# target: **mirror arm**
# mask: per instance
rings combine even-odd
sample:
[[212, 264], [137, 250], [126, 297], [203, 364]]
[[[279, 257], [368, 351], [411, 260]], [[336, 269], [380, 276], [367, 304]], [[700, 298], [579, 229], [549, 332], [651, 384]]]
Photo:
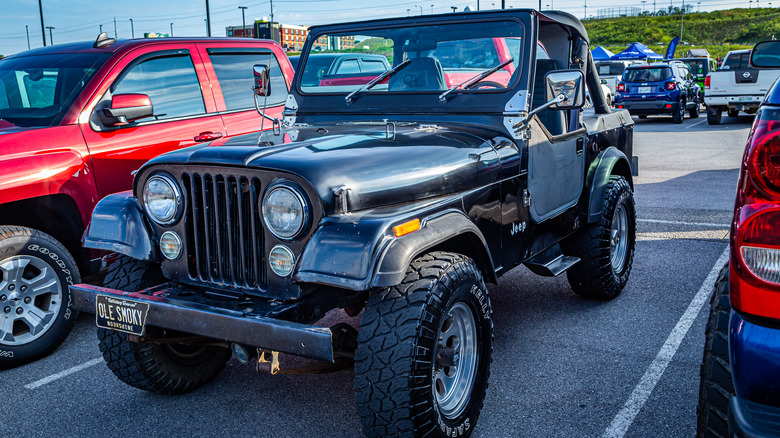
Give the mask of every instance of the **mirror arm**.
[[529, 122], [532, 117], [539, 112], [565, 100], [565, 94], [559, 94], [558, 96], [542, 105], [532, 110], [526, 114], [520, 116], [520, 120], [515, 124], [511, 126], [517, 130], [522, 130]]

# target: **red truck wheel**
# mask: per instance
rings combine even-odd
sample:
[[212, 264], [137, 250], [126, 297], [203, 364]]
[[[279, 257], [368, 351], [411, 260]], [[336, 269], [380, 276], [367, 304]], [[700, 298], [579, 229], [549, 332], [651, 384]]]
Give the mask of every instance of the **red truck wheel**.
[[73, 309], [68, 285], [80, 282], [80, 276], [76, 263], [70, 253], [57, 240], [45, 233], [24, 227], [2, 226], [0, 230], [0, 369], [9, 368], [33, 361], [50, 353], [58, 347], [73, 328], [77, 314]]

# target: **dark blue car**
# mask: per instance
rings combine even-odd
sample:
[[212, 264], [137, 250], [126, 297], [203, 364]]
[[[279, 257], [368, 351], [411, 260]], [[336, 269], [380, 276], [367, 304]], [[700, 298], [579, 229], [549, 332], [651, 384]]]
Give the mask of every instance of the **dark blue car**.
[[[698, 414], [698, 437], [776, 437], [780, 436], [780, 158], [780, 84], [776, 81], [762, 102], [749, 135], [741, 169], [730, 236], [730, 260], [721, 272], [712, 296], [702, 365]], [[753, 49], [751, 64], [761, 68], [780, 68], [780, 41], [760, 43]]]
[[686, 110], [692, 119], [699, 116], [700, 88], [685, 62], [671, 61], [669, 62], [629, 67], [624, 70], [621, 81], [617, 86], [614, 102], [616, 107], [628, 109], [631, 114], [644, 118], [650, 115], [671, 114], [674, 123], [683, 123]]

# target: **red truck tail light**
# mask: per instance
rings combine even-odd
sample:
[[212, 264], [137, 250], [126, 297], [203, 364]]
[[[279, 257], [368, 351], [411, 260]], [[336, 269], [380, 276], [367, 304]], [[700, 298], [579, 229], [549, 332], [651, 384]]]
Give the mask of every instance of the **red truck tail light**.
[[711, 79], [710, 75], [708, 75], [705, 77], [704, 84], [705, 89], [709, 89], [710, 87]]
[[763, 110], [756, 119], [749, 140], [749, 146], [747, 158], [748, 175], [758, 186], [774, 195], [774, 199], [780, 201], [780, 119], [771, 119], [772, 115], [767, 116], [768, 111], [780, 117], [780, 111], [774, 110]]
[[619, 83], [617, 86], [617, 91], [621, 92], [625, 92], [626, 90], [626, 85], [623, 83]]
[[665, 85], [666, 90], [671, 91], [671, 90], [675, 90], [677, 85], [676, 82], [667, 82]]

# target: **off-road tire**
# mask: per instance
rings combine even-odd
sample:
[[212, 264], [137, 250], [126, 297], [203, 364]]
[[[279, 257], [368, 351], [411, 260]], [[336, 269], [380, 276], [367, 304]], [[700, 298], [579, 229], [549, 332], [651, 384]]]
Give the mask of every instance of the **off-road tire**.
[[711, 107], [707, 106], [707, 121], [709, 125], [720, 125], [722, 117], [722, 112], [721, 108], [715, 107]]
[[709, 437], [725, 438], [729, 437], [728, 418], [728, 405], [730, 397], [735, 396], [729, 360], [728, 341], [728, 331], [731, 306], [729, 296], [729, 265], [727, 265], [721, 270], [710, 301], [710, 311], [705, 332], [705, 343], [700, 375], [700, 383], [699, 400], [697, 408], [698, 419], [697, 424], [697, 437], [702, 438]]
[[727, 113], [729, 117], [733, 117], [735, 118], [739, 116], [739, 110], [728, 110]]
[[[593, 299], [608, 300], [615, 298], [625, 286], [629, 278], [633, 261], [636, 233], [636, 218], [635, 205], [631, 188], [625, 177], [612, 175], [607, 184], [601, 219], [597, 222], [586, 226], [562, 242], [562, 247], [565, 254], [579, 257], [581, 260], [567, 271], [567, 277], [572, 290], [580, 296]], [[622, 237], [628, 239], [625, 257], [619, 271], [613, 267], [611, 256], [612, 224], [617, 206], [621, 206], [627, 215], [627, 229]]]
[[[221, 371], [231, 356], [230, 349], [213, 346], [195, 346], [141, 342], [130, 342], [126, 333], [98, 328], [97, 333], [100, 350], [109, 369], [124, 383], [143, 390], [168, 394], [185, 394], [213, 380]], [[127, 291], [137, 291], [159, 284], [164, 281], [158, 265], [133, 259], [125, 256], [120, 256], [109, 268], [104, 283], [105, 287]], [[156, 327], [147, 326], [144, 338], [152, 340], [156, 339], [186, 336], [176, 332]]]
[[[473, 430], [482, 407], [489, 378], [493, 339], [492, 312], [487, 290], [480, 271], [472, 260], [462, 255], [443, 252], [433, 252], [420, 257], [411, 262], [403, 282], [397, 286], [372, 291], [362, 318], [355, 358], [355, 388], [357, 408], [366, 436], [469, 436]], [[449, 418], [442, 413], [442, 404], [436, 402], [437, 355], [441, 354], [442, 331], [446, 320], [449, 327], [453, 326], [450, 312], [467, 308], [474, 320], [476, 361], [473, 368], [464, 368], [475, 372], [470, 391], [463, 392], [461, 410], [453, 410]], [[468, 353], [463, 349], [461, 359]]]
[[682, 96], [678, 102], [678, 106], [672, 115], [672, 123], [679, 124], [683, 123], [686, 109], [686, 101]]
[[[78, 313], [74, 310], [69, 285], [81, 282], [80, 274], [75, 260], [66, 248], [52, 236], [37, 230], [18, 226], [0, 226], [0, 265], [14, 257], [18, 257], [28, 261], [27, 267], [23, 268], [25, 275], [32, 276], [31, 271], [35, 264], [51, 269], [50, 277], [58, 283], [46, 288], [58, 297], [59, 309], [46, 326], [45, 331], [27, 343], [16, 338], [14, 344], [0, 340], [0, 369], [7, 369], [27, 363], [50, 354], [63, 342], [74, 326]], [[4, 324], [9, 314], [9, 324], [21, 324], [18, 318], [15, 310], [28, 297], [32, 299], [31, 304], [49, 308], [49, 312], [54, 312], [46, 298], [46, 303], [42, 303], [43, 295], [34, 296], [11, 296], [8, 290], [8, 282], [0, 291], [0, 324]], [[19, 325], [11, 325], [10, 333], [20, 329]], [[3, 270], [0, 270], [0, 283], [2, 283]], [[5, 334], [0, 331], [0, 338]]]
[[694, 119], [694, 118], [698, 118], [700, 113], [700, 101], [698, 97], [696, 97], [695, 100], [694, 104], [689, 110], [689, 118]]

